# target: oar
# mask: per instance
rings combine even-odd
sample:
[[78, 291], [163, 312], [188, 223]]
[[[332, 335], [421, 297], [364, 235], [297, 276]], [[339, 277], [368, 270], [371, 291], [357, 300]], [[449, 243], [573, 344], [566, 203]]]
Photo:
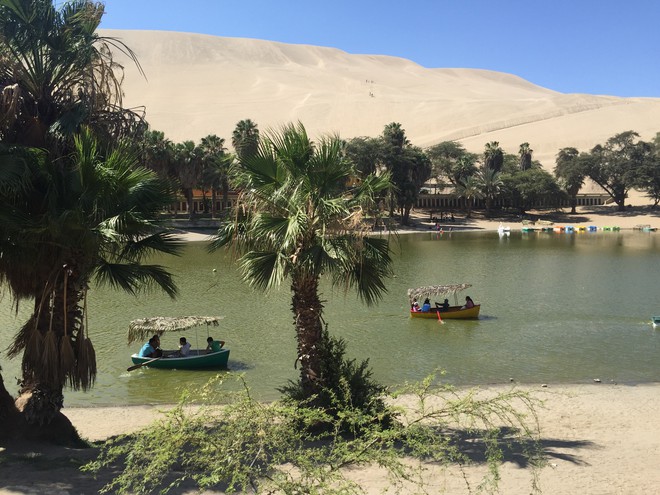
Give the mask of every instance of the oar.
[[441, 319], [439, 310], [436, 310], [437, 317], [440, 323], [443, 324], [444, 324], [443, 320]]
[[147, 365], [156, 361], [162, 358], [162, 356], [155, 358], [145, 362], [136, 365], [130, 366], [132, 367], [127, 368], [128, 373], [129, 372]]

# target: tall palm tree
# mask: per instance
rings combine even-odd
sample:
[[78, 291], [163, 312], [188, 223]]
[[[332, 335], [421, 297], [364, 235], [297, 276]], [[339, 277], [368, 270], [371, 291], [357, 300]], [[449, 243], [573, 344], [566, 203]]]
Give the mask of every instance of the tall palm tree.
[[472, 175], [458, 183], [454, 193], [456, 197], [463, 200], [467, 218], [471, 217], [472, 208], [474, 201], [483, 197], [480, 186], [480, 181], [476, 175]]
[[123, 144], [103, 155], [90, 131], [86, 130], [74, 140], [75, 152], [65, 160], [51, 161], [46, 153], [34, 155], [32, 159], [16, 160], [26, 154], [19, 148], [10, 149], [1, 162], [19, 173], [0, 175], [0, 247], [0, 282], [4, 283], [15, 301], [28, 301], [34, 305], [31, 316], [18, 332], [10, 348], [10, 355], [22, 355], [23, 380], [17, 404], [29, 424], [47, 424], [57, 416], [62, 406], [62, 389], [66, 385], [87, 391], [93, 384], [96, 373], [95, 353], [89, 337], [86, 318], [86, 294], [92, 281], [134, 293], [149, 287], [160, 287], [173, 297], [177, 291], [170, 274], [162, 266], [145, 264], [145, 257], [154, 252], [177, 253], [179, 243], [151, 220], [173, 198], [169, 186], [152, 172], [137, 166], [136, 154]]
[[526, 142], [521, 144], [519, 148], [520, 166], [520, 170], [523, 171], [528, 170], [532, 165], [532, 157], [533, 151], [528, 143]]
[[152, 130], [146, 130], [139, 141], [140, 153], [140, 163], [147, 168], [154, 171], [161, 177], [166, 178], [170, 178], [174, 176], [172, 164], [174, 159], [174, 145], [165, 135], [162, 131]]
[[115, 138], [138, 132], [144, 124], [140, 116], [121, 107], [121, 67], [113, 60], [112, 49], [119, 50], [130, 57], [140, 67], [132, 51], [117, 39], [100, 36], [97, 32], [105, 8], [102, 3], [89, 0], [76, 0], [62, 3], [57, 9], [51, 0], [0, 0], [0, 122], [0, 140], [7, 143], [17, 143], [62, 152], [72, 146], [71, 136], [84, 124], [92, 127], [98, 136]]
[[498, 197], [502, 191], [504, 183], [501, 177], [501, 173], [490, 169], [485, 169], [480, 172], [477, 177], [482, 196], [485, 200], [486, 212], [486, 216], [490, 217], [492, 201]]
[[501, 171], [504, 161], [504, 154], [502, 149], [497, 141], [493, 141], [485, 144], [484, 157], [484, 166], [486, 169], [490, 169], [494, 170], [498, 172]]
[[175, 145], [174, 162], [174, 170], [182, 190], [186, 198], [189, 219], [192, 219], [195, 214], [193, 200], [193, 189], [201, 184], [201, 157], [202, 153], [198, 146], [192, 141], [188, 140]]
[[259, 143], [259, 131], [256, 123], [249, 119], [244, 119], [237, 123], [232, 135], [232, 144], [237, 156], [241, 159], [254, 155], [257, 151]]
[[211, 189], [211, 209], [212, 217], [215, 218], [216, 192], [220, 187], [223, 191], [223, 202], [222, 209], [225, 209], [229, 188], [227, 174], [229, 161], [225, 155], [226, 149], [224, 145], [225, 140], [216, 135], [209, 135], [201, 139], [199, 147], [200, 152], [201, 170], [201, 184], [204, 191], [207, 187]]
[[300, 382], [304, 394], [309, 397], [323, 388], [322, 361], [319, 348], [322, 331], [323, 304], [319, 294], [321, 277], [327, 275], [334, 285], [347, 289], [352, 287], [367, 304], [374, 303], [385, 291], [384, 278], [390, 274], [391, 261], [388, 240], [368, 236], [357, 230], [363, 209], [372, 206], [377, 193], [389, 187], [389, 176], [367, 176], [355, 186], [350, 186], [355, 170], [343, 157], [341, 140], [336, 137], [323, 138], [317, 143], [311, 141], [303, 125], [287, 125], [281, 132], [267, 136], [262, 142], [256, 156], [239, 161], [234, 171], [235, 182], [242, 191], [236, 211], [235, 221], [219, 231], [212, 247], [216, 249], [226, 245], [233, 245], [241, 255], [239, 262], [245, 280], [253, 286], [266, 290], [279, 285], [286, 279], [290, 279], [293, 319], [297, 340], [297, 354], [300, 365]]

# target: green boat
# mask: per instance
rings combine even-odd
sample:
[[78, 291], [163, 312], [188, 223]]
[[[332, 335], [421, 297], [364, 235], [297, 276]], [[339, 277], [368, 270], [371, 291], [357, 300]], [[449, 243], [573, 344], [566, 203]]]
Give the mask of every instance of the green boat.
[[176, 351], [164, 351], [165, 356], [160, 358], [139, 357], [137, 353], [131, 356], [132, 362], [136, 365], [140, 365], [160, 369], [219, 369], [227, 367], [228, 359], [230, 353], [229, 349], [221, 349], [220, 351], [209, 353], [203, 350], [191, 350], [189, 355], [184, 357], [173, 355], [169, 357], [168, 352], [176, 353]]
[[[137, 352], [130, 357], [134, 365], [126, 370], [131, 371], [146, 366], [151, 368], [164, 369], [213, 369], [226, 368], [230, 352], [228, 348], [223, 348], [218, 351], [210, 351], [192, 348], [187, 356], [181, 356], [177, 350], [163, 350], [163, 356], [154, 358], [150, 357], [141, 357]], [[156, 317], [144, 318], [131, 321], [129, 325], [128, 340], [129, 344], [134, 342], [147, 340], [153, 335], [161, 336], [167, 332], [182, 332], [194, 327], [206, 325], [207, 329], [211, 326], [218, 326], [219, 322], [224, 317], [218, 316], [184, 316], [182, 317]]]

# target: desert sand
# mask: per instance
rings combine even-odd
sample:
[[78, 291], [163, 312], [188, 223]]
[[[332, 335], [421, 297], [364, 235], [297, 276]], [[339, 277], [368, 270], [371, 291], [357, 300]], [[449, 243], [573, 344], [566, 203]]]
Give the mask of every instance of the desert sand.
[[312, 136], [335, 133], [346, 139], [358, 136], [378, 136], [389, 122], [399, 122], [413, 145], [425, 147], [447, 140], [459, 140], [470, 152], [482, 153], [486, 142], [498, 141], [506, 152], [517, 154], [520, 143], [529, 142], [535, 157], [548, 170], [553, 168], [557, 152], [565, 146], [587, 151], [617, 133], [629, 130], [637, 131], [642, 139], [649, 140], [660, 130], [660, 98], [628, 98], [583, 94], [565, 94], [541, 87], [514, 75], [484, 70], [453, 68], [426, 68], [404, 58], [367, 54], [352, 54], [333, 48], [289, 44], [253, 39], [231, 38], [186, 33], [128, 30], [101, 30], [102, 34], [120, 39], [135, 51], [145, 74], [140, 75], [133, 63], [118, 57], [125, 67], [124, 104], [130, 107], [145, 107], [147, 121], [173, 141], [198, 140], [209, 134], [218, 134], [231, 147], [231, 134], [238, 120], [251, 119], [264, 131], [291, 122], [302, 121]]

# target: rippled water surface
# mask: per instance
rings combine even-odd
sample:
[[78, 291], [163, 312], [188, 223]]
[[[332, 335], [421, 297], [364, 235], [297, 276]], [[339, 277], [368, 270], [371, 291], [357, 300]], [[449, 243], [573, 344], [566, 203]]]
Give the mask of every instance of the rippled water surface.
[[[660, 382], [660, 331], [651, 327], [650, 316], [660, 313], [660, 234], [636, 232], [607, 232], [571, 234], [513, 232], [506, 238], [494, 233], [458, 233], [401, 235], [395, 242], [395, 277], [388, 282], [388, 295], [372, 309], [361, 304], [353, 293], [345, 295], [324, 286], [325, 316], [331, 332], [347, 339], [349, 355], [359, 359], [369, 358], [376, 378], [389, 386], [422, 378], [437, 367], [447, 370], [446, 380], [457, 385], [508, 383], [510, 378], [527, 383], [590, 383], [594, 378], [621, 383]], [[99, 372], [95, 388], [89, 393], [65, 392], [66, 405], [142, 404], [172, 402], [182, 388], [197, 389], [218, 372], [143, 369], [127, 373], [131, 355], [141, 344], [126, 345], [128, 322], [144, 316], [221, 315], [226, 317], [211, 335], [225, 341], [231, 350], [230, 370], [244, 372], [248, 383], [260, 399], [277, 398], [276, 388], [295, 378], [295, 345], [288, 284], [268, 295], [254, 292], [242, 283], [230, 257], [223, 253], [207, 254], [205, 243], [189, 243], [182, 258], [163, 257], [155, 261], [167, 265], [176, 274], [181, 295], [175, 302], [158, 293], [134, 298], [105, 288], [90, 291], [90, 336], [96, 347]], [[445, 283], [472, 283], [468, 294], [483, 307], [478, 321], [410, 320], [406, 292], [409, 287]], [[23, 310], [15, 317], [7, 297], [2, 300], [0, 338], [7, 344], [26, 316]], [[20, 365], [17, 360], [8, 361], [3, 353], [0, 363], [7, 387], [14, 393]], [[175, 349], [179, 334], [163, 337], [162, 346]], [[184, 333], [196, 348], [195, 331]], [[203, 328], [197, 337], [202, 347], [207, 333]]]

